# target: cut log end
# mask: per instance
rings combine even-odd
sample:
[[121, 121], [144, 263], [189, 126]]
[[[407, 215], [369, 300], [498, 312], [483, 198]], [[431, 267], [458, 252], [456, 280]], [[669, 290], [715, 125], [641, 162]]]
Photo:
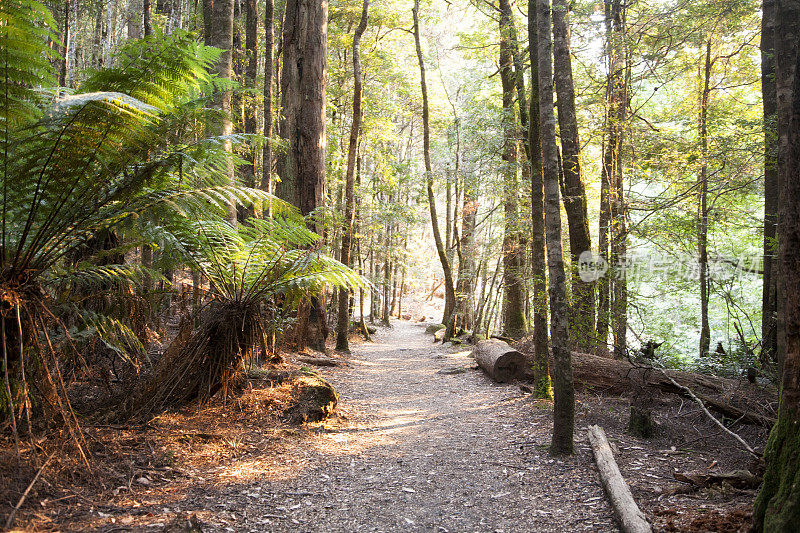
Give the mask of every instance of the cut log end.
[[523, 354], [512, 348], [506, 342], [496, 339], [479, 342], [473, 351], [473, 355], [481, 368], [494, 380], [501, 383], [506, 383], [518, 379], [525, 379], [526, 360]]

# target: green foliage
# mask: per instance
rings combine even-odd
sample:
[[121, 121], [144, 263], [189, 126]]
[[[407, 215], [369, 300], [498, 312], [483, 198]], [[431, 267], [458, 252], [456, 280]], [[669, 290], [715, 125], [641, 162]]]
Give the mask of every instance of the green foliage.
[[177, 247], [183, 251], [188, 261], [207, 277], [217, 298], [248, 305], [268, 301], [279, 295], [285, 295], [294, 303], [308, 294], [321, 291], [324, 286], [340, 287], [354, 290], [364, 286], [364, 281], [352, 270], [322, 253], [319, 247], [319, 236], [307, 228], [302, 218], [290, 211], [288, 216], [269, 219], [250, 219], [236, 229], [221, 221], [199, 221], [174, 227]]
[[51, 14], [42, 3], [31, 0], [4, 0], [0, 5], [0, 98], [3, 104], [0, 108], [0, 130], [4, 130], [3, 140], [7, 141], [8, 130], [30, 121], [31, 117], [37, 116], [40, 110], [39, 105], [43, 97], [37, 87], [53, 85], [54, 78], [49, 61], [55, 54], [46, 44], [49, 40], [57, 40], [54, 33], [55, 22]]

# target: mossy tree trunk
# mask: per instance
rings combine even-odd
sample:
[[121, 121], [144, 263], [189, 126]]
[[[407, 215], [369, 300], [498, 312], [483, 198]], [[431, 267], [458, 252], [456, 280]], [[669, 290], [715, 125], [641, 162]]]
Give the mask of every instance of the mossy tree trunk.
[[558, 170], [558, 150], [556, 142], [553, 90], [553, 75], [550, 0], [537, 0], [537, 29], [539, 97], [539, 115], [541, 138], [545, 200], [545, 218], [548, 271], [548, 283], [550, 302], [550, 336], [553, 355], [554, 415], [553, 435], [550, 450], [553, 455], [568, 455], [573, 453], [574, 411], [574, 395], [566, 296], [566, 277], [563, 259]]
[[778, 342], [786, 347], [782, 378], [782, 392], [778, 420], [772, 431], [765, 451], [766, 471], [763, 485], [755, 504], [754, 515], [754, 531], [800, 531], [800, 74], [798, 47], [800, 27], [800, 0], [778, 0], [778, 25], [775, 42], [776, 75], [778, 106], [780, 204], [777, 233], [779, 246], [778, 267], [782, 281], [783, 297], [779, 302], [779, 318], [783, 318], [783, 326], [778, 333], [785, 337]]
[[530, 1], [528, 9], [528, 29], [531, 70], [531, 92], [529, 116], [528, 143], [530, 148], [531, 180], [531, 263], [533, 298], [533, 335], [535, 347], [532, 363], [536, 395], [543, 397], [551, 397], [549, 363], [547, 321], [547, 296], [545, 234], [544, 221], [544, 198], [541, 148], [539, 122], [538, 73], [538, 58], [536, 1]]
[[563, 186], [563, 203], [567, 216], [571, 261], [572, 303], [570, 313], [570, 336], [577, 350], [589, 353], [594, 350], [595, 307], [594, 282], [581, 279], [578, 270], [579, 258], [582, 253], [591, 251], [591, 247], [586, 194], [580, 167], [580, 149], [570, 47], [569, 8], [567, 0], [555, 0], [552, 13], [553, 21], [554, 54], [555, 70], [555, 87], [558, 99], [557, 109], [563, 158], [562, 164]]

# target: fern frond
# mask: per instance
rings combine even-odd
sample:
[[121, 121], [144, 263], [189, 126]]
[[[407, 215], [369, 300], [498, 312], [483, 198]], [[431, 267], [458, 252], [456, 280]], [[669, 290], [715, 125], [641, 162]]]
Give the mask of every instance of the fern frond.
[[50, 12], [42, 3], [31, 0], [3, 0], [0, 4], [0, 102], [0, 130], [7, 130], [28, 122], [38, 114], [38, 99], [37, 87], [54, 83], [54, 74], [49, 60], [56, 54], [46, 45], [50, 41], [57, 41], [54, 31], [55, 22]]

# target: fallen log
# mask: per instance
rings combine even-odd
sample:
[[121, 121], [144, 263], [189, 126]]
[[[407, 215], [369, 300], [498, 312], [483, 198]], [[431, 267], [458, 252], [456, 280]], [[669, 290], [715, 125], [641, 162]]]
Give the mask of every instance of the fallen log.
[[629, 488], [620, 472], [604, 432], [599, 426], [593, 425], [588, 428], [588, 435], [602, 483], [619, 522], [621, 529], [624, 533], [648, 533], [652, 531], [650, 525], [634, 500]]
[[342, 365], [341, 361], [333, 358], [325, 357], [296, 356], [296, 361], [301, 364], [305, 364], [317, 366], [334, 367]]
[[503, 341], [495, 339], [482, 341], [477, 344], [472, 353], [480, 367], [493, 379], [498, 382], [504, 383], [516, 379], [524, 379], [526, 374], [526, 360], [523, 354], [513, 348]]
[[[777, 396], [776, 392], [746, 381], [673, 370], [662, 370], [633, 364], [627, 360], [620, 360], [577, 352], [572, 352], [572, 359], [574, 379], [576, 388], [622, 396], [631, 396], [635, 391], [648, 388], [689, 398], [683, 387], [688, 388], [711, 410], [730, 419], [771, 428], [776, 418]], [[518, 350], [531, 359], [533, 352], [532, 340], [527, 339], [515, 345]], [[671, 378], [679, 385], [672, 383]]]
[[693, 485], [697, 488], [703, 488], [722, 483], [724, 482], [736, 488], [743, 489], [752, 489], [757, 488], [761, 485], [762, 478], [754, 474], [747, 470], [734, 470], [734, 471], [718, 473], [700, 472], [674, 472], [673, 476], [678, 481]]

